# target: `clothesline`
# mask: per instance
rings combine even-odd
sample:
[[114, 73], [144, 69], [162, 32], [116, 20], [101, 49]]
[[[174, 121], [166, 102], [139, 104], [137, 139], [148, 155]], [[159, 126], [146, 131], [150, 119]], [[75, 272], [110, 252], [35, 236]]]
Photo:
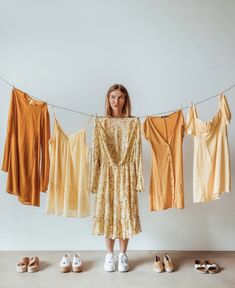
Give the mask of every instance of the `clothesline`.
[[[65, 107], [59, 106], [48, 102], [38, 98], [30, 94], [27, 94], [37, 100], [45, 102], [45, 103], [53, 108], [56, 108], [61, 109], [86, 116], [93, 117], [97, 116], [102, 117], [102, 116], [90, 114], [76, 110]], [[197, 105], [208, 101], [219, 96], [221, 94], [223, 94], [228, 91], [234, 88], [235, 86], [235, 84], [232, 85], [224, 90], [210, 97], [204, 99], [200, 101], [195, 102], [194, 105]], [[145, 118], [148, 116], [153, 116], [162, 115], [174, 112], [180, 109], [183, 110], [187, 109], [191, 106], [189, 105], [187, 106], [182, 106], [179, 108], [178, 109], [161, 112], [154, 114], [142, 116], [136, 116], [139, 118]], [[0, 79], [8, 85], [12, 87], [13, 88], [15, 88], [15, 85], [12, 84], [0, 76]]]

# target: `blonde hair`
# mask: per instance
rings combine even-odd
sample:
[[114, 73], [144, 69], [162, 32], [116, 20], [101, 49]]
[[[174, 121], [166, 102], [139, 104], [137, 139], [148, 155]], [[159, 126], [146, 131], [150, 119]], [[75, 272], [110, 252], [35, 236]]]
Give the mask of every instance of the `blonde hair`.
[[106, 116], [112, 117], [112, 109], [109, 102], [110, 94], [112, 92], [116, 90], [118, 90], [122, 92], [124, 94], [125, 98], [125, 103], [122, 112], [122, 116], [125, 117], [131, 117], [131, 104], [129, 94], [127, 90], [123, 85], [119, 84], [113, 84], [109, 89], [106, 94], [105, 109]]

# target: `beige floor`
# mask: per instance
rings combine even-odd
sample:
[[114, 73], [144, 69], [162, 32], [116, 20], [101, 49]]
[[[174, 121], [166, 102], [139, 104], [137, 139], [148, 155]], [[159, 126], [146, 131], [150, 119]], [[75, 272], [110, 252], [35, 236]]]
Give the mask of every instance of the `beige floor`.
[[[235, 252], [199, 252], [167, 251], [174, 261], [176, 267], [176, 271], [172, 273], [164, 272], [160, 274], [153, 271], [152, 264], [155, 251], [129, 251], [128, 256], [131, 270], [127, 273], [113, 272], [110, 273], [103, 271], [103, 263], [105, 251], [80, 251], [84, 264], [84, 270], [81, 274], [72, 272], [64, 274], [59, 272], [58, 268], [58, 264], [64, 251], [23, 251], [19, 252], [0, 252], [0, 288], [32, 288], [43, 287], [56, 288], [64, 287], [99, 288], [111, 287], [113, 288], [136, 287], [134, 288], [152, 287], [167, 288], [165, 287], [189, 288], [193, 287], [198, 288], [235, 288]], [[15, 267], [19, 259], [23, 256], [27, 256], [31, 257], [36, 255], [40, 258], [41, 270], [35, 273], [17, 273]], [[200, 274], [194, 270], [194, 259], [214, 259], [224, 269], [219, 273], [214, 275], [210, 274]], [[73, 255], [75, 251], [68, 251]], [[159, 255], [164, 255], [162, 250]]]

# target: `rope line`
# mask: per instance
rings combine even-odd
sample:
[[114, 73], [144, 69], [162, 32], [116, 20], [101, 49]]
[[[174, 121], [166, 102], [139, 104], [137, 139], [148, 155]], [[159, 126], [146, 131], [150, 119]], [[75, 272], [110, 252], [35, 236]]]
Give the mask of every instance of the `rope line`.
[[[86, 116], [92, 117], [96, 117], [96, 116], [101, 117], [105, 117], [103, 116], [98, 116], [97, 114], [94, 116], [93, 114], [90, 114], [76, 110], [65, 107], [52, 104], [46, 101], [44, 101], [30, 94], [27, 94], [33, 98], [44, 102], [48, 105], [52, 107], [53, 110], [54, 106], [56, 108], [65, 110], [71, 112], [79, 114]], [[194, 105], [197, 105], [208, 101], [219, 96], [221, 94], [223, 94], [228, 91], [234, 88], [235, 86], [235, 84], [232, 85], [224, 90], [212, 96], [199, 101], [194, 103]], [[168, 114], [176, 111], [180, 109], [174, 109], [176, 110], [171, 110], [158, 113], [149, 115], [141, 116], [137, 116], [135, 117], [142, 118], [151, 117], [159, 115]], [[0, 79], [8, 85], [13, 88], [15, 88], [15, 86], [0, 76]], [[188, 109], [190, 106], [190, 105], [179, 108], [182, 110]]]

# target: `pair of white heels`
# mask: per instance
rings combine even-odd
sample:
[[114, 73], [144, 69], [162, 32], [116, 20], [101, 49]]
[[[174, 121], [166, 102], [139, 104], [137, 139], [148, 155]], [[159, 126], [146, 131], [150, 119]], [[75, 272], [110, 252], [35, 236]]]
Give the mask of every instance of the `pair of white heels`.
[[83, 266], [81, 258], [79, 253], [77, 253], [73, 256], [73, 260], [71, 262], [71, 258], [69, 253], [66, 253], [62, 258], [60, 262], [60, 271], [64, 273], [66, 273], [70, 271], [71, 267], [73, 272], [82, 272], [83, 268]]

